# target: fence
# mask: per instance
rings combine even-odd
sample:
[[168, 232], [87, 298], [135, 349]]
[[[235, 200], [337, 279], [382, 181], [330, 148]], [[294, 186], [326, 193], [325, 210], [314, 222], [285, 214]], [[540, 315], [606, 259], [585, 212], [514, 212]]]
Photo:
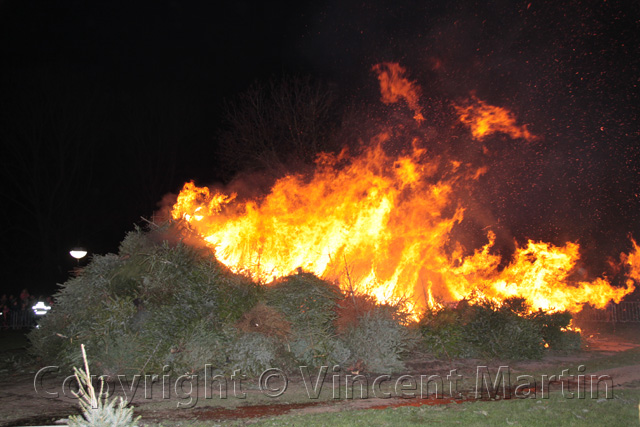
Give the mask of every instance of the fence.
[[36, 316], [33, 310], [31, 308], [27, 309], [15, 310], [0, 312], [0, 327], [3, 329], [17, 329], [30, 328], [36, 325], [38, 315]]
[[589, 307], [583, 309], [576, 317], [576, 321], [597, 322], [624, 323], [633, 322], [640, 322], [640, 301], [632, 301], [630, 302], [622, 302], [618, 304], [611, 303], [604, 309], [596, 309]]

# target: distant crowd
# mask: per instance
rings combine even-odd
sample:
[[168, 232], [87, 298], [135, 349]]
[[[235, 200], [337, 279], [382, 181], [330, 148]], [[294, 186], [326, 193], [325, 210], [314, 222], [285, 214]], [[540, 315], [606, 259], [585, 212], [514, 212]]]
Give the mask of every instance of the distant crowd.
[[50, 296], [45, 299], [30, 294], [27, 289], [23, 289], [19, 296], [3, 294], [0, 298], [0, 305], [1, 309], [0, 318], [0, 327], [3, 329], [17, 329], [31, 327], [35, 325], [36, 321], [36, 316], [32, 307], [39, 301], [43, 301], [49, 306], [53, 306], [53, 300]]

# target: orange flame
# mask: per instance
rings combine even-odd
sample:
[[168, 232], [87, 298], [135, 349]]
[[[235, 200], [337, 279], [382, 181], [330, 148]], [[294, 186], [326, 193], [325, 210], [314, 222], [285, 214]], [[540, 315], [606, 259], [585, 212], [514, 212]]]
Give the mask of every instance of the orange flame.
[[569, 277], [579, 258], [579, 245], [569, 242], [560, 248], [549, 243], [529, 241], [526, 247], [517, 247], [511, 262], [499, 273], [497, 268], [501, 261], [501, 257], [488, 253], [496, 238], [494, 233], [489, 233], [490, 242], [471, 256], [464, 259], [459, 267], [453, 270], [459, 284], [458, 298], [462, 298], [472, 291], [480, 292], [487, 297], [500, 300], [510, 297], [524, 297], [534, 309], [579, 311], [584, 303], [588, 303], [597, 308], [604, 308], [609, 301], [619, 302], [627, 294], [635, 290], [631, 282], [627, 289], [613, 287], [604, 279], [598, 278], [590, 282], [570, 282]]
[[470, 129], [474, 138], [480, 140], [487, 136], [497, 132], [503, 133], [515, 139], [521, 138], [529, 141], [535, 139], [535, 136], [529, 132], [526, 125], [517, 126], [515, 117], [506, 109], [488, 104], [474, 96], [462, 105], [453, 105], [459, 116], [459, 120]]
[[405, 68], [396, 63], [390, 63], [386, 63], [376, 64], [372, 69], [376, 72], [379, 79], [382, 98], [382, 102], [386, 104], [396, 103], [401, 99], [405, 100], [410, 108], [415, 112], [414, 119], [420, 123], [424, 120], [422, 113], [422, 109], [419, 104], [420, 92], [419, 87], [404, 77], [406, 72]]
[[[347, 166], [337, 167], [338, 157], [326, 154], [321, 157], [311, 179], [296, 175], [286, 176], [278, 181], [267, 196], [259, 200], [235, 201], [234, 197], [197, 187], [192, 183], [185, 184], [172, 211], [173, 219], [184, 219], [215, 248], [217, 258], [236, 271], [245, 271], [264, 282], [292, 273], [299, 267], [328, 279], [345, 283], [345, 267], [353, 284], [382, 302], [407, 297], [415, 313], [440, 301], [457, 301], [474, 294], [499, 301], [512, 296], [524, 297], [534, 308], [577, 311], [587, 302], [602, 308], [612, 299], [617, 302], [634, 289], [613, 288], [606, 280], [599, 278], [589, 282], [571, 282], [569, 277], [579, 258], [579, 245], [570, 242], [560, 248], [548, 243], [529, 241], [525, 247], [517, 249], [510, 264], [500, 271], [501, 257], [490, 252], [496, 236], [489, 232], [489, 243], [465, 258], [460, 248], [448, 257], [445, 246], [453, 226], [463, 218], [463, 209], [454, 205], [454, 188], [457, 180], [466, 178], [459, 173], [447, 181], [434, 179], [438, 161], [427, 158], [425, 150], [417, 149], [395, 159], [388, 156], [379, 143], [358, 157], [349, 158]], [[466, 179], [473, 179], [475, 173], [468, 173]]]
[[633, 286], [633, 281], [640, 282], [640, 248], [635, 240], [631, 239], [632, 241], [633, 250], [628, 254], [621, 254], [621, 261], [628, 266], [629, 270], [628, 276], [630, 277], [628, 280], [627, 285], [631, 287]]
[[358, 157], [348, 159], [348, 164], [341, 168], [335, 167], [339, 157], [324, 153], [319, 159], [316, 170], [309, 181], [295, 174], [280, 179], [265, 198], [226, 205], [218, 212], [219, 200], [231, 200], [187, 182], [171, 212], [174, 219], [183, 218], [215, 248], [217, 258], [236, 271], [247, 270], [255, 277], [264, 281], [292, 273], [299, 267], [329, 279], [340, 280], [346, 268], [356, 285], [383, 300], [412, 295], [416, 284], [427, 283], [429, 269], [435, 275], [444, 256], [441, 245], [454, 224], [462, 218], [462, 209], [456, 209], [448, 216], [441, 213], [450, 203], [452, 184], [432, 180], [437, 164], [419, 160], [425, 158], [425, 150], [417, 148], [395, 159], [387, 156], [380, 144], [388, 137], [383, 135], [375, 146]]
[[[535, 309], [579, 311], [585, 302], [602, 309], [610, 300], [618, 302], [635, 288], [630, 280], [626, 289], [614, 287], [602, 277], [589, 282], [571, 280], [571, 274], [579, 260], [579, 244], [568, 242], [563, 246], [531, 241], [517, 249], [505, 268], [500, 255], [491, 252], [496, 236], [489, 231], [487, 244], [467, 256], [460, 245], [451, 253], [449, 242], [454, 225], [463, 219], [464, 212], [456, 190], [486, 173], [486, 167], [474, 168], [459, 161], [431, 156], [414, 140], [411, 149], [395, 157], [389, 155], [382, 147], [391, 135], [384, 132], [358, 156], [348, 156], [345, 151], [337, 155], [321, 153], [311, 176], [289, 175], [278, 180], [265, 197], [241, 201], [237, 196], [186, 183], [170, 213], [175, 220], [183, 220], [210, 244], [218, 259], [236, 272], [245, 272], [265, 283], [301, 268], [373, 296], [381, 302], [405, 298], [416, 316], [424, 307], [436, 307], [443, 303], [459, 301], [472, 295], [488, 298], [498, 302], [513, 296], [523, 297]], [[514, 138], [534, 138], [524, 126], [517, 127], [510, 111], [474, 99], [466, 107], [456, 106], [462, 122], [468, 125], [476, 138], [482, 138], [494, 132], [502, 132]], [[403, 77], [405, 70], [397, 64], [384, 63], [375, 66], [380, 81], [383, 102], [397, 102], [401, 97], [421, 118], [417, 87]], [[632, 268], [631, 279], [640, 280], [640, 250], [634, 241], [635, 251], [625, 259]]]

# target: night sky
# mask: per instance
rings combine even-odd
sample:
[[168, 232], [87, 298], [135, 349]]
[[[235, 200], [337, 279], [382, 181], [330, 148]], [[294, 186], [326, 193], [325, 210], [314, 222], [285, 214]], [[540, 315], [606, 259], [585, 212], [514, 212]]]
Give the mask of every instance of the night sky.
[[0, 0], [0, 139], [2, 143], [0, 249], [3, 292], [53, 292], [56, 283], [66, 280], [75, 263], [67, 251], [79, 243], [94, 253], [115, 252], [125, 233], [153, 214], [165, 194], [178, 192], [184, 182], [193, 179], [200, 184], [231, 181], [234, 172], [220, 164], [219, 132], [225, 100], [233, 99], [255, 82], [288, 75], [309, 76], [334, 88], [341, 106], [375, 103], [380, 98], [372, 65], [384, 61], [399, 62], [422, 88], [426, 122], [440, 133], [443, 145], [452, 136], [439, 121], [445, 104], [474, 95], [492, 104], [508, 108], [540, 138], [527, 143], [498, 136], [485, 142], [493, 154], [487, 160], [490, 170], [479, 192], [470, 195], [467, 227], [491, 225], [505, 240], [542, 239], [558, 244], [577, 240], [585, 250], [589, 273], [601, 274], [606, 260], [630, 249], [629, 236], [640, 239], [640, 131], [638, 120], [640, 73], [640, 3], [623, 1], [373, 1], [317, 1], [290, 6], [280, 2], [234, 2], [215, 7], [212, 2], [145, 1], [111, 2]]

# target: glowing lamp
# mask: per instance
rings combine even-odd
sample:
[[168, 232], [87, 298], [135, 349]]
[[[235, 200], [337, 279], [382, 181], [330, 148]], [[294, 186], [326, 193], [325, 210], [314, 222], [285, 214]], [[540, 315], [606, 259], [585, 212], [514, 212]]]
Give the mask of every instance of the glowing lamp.
[[51, 306], [47, 306], [44, 302], [40, 301], [33, 306], [32, 307], [33, 310], [36, 315], [45, 315], [51, 308]]
[[87, 255], [87, 251], [83, 248], [74, 248], [69, 252], [71, 256], [79, 260]]

